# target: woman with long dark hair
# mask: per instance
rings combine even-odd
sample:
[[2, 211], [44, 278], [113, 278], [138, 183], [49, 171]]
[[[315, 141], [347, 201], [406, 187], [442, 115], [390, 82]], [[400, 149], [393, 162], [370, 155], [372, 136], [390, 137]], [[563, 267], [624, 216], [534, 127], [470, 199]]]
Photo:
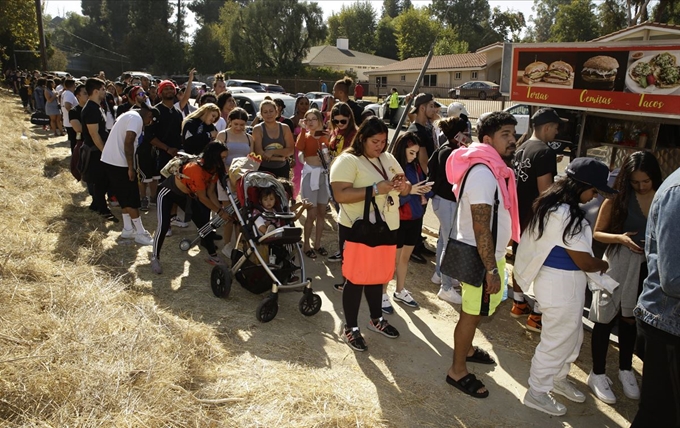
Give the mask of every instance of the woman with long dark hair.
[[596, 396], [605, 403], [612, 404], [616, 403], [616, 397], [610, 387], [611, 381], [605, 374], [606, 360], [609, 343], [609, 336], [614, 325], [618, 325], [619, 352], [619, 379], [622, 383], [624, 394], [631, 399], [639, 399], [640, 393], [638, 384], [632, 369], [632, 360], [637, 334], [635, 319], [633, 312], [642, 289], [643, 282], [647, 275], [647, 265], [644, 252], [647, 218], [653, 198], [662, 181], [662, 176], [659, 163], [651, 152], [639, 151], [629, 155], [624, 161], [613, 187], [620, 192], [614, 198], [605, 200], [600, 209], [594, 231], [594, 239], [608, 245], [604, 258], [609, 263], [610, 269], [607, 273], [620, 284], [612, 294], [595, 289], [589, 317], [594, 323], [591, 342], [593, 362], [593, 368], [588, 377], [588, 383]]
[[[371, 206], [374, 218], [381, 215], [390, 230], [397, 230], [399, 226], [399, 209], [395, 201], [399, 195], [408, 195], [412, 187], [404, 178], [402, 168], [394, 157], [386, 152], [388, 129], [378, 117], [372, 117], [362, 123], [350, 148], [337, 157], [331, 166], [330, 181], [335, 199], [340, 205], [340, 212], [338, 217], [340, 240], [349, 235], [354, 222], [363, 218], [366, 196], [370, 190], [380, 210], [377, 214]], [[343, 338], [354, 351], [365, 351], [367, 347], [358, 327], [358, 314], [363, 293], [366, 297], [370, 312], [369, 330], [382, 334], [389, 338], [398, 338], [399, 332], [382, 317], [381, 305], [383, 284], [355, 284], [347, 279], [343, 291], [343, 308], [345, 316], [345, 325], [343, 329]], [[391, 258], [383, 263], [395, 263], [395, 259]], [[349, 257], [346, 251], [345, 257]]]
[[331, 108], [330, 119], [330, 125], [329, 148], [333, 156], [337, 156], [345, 150], [349, 148], [357, 132], [356, 120], [349, 105], [342, 102], [338, 102]]
[[271, 172], [278, 177], [289, 179], [290, 169], [288, 157], [292, 155], [294, 150], [294, 143], [291, 129], [277, 121], [278, 111], [276, 104], [270, 100], [263, 100], [260, 104], [260, 111], [263, 121], [255, 126], [252, 131], [253, 141], [253, 145], [255, 153], [261, 156], [263, 160], [260, 166], [261, 171]]
[[45, 101], [46, 99], [45, 108], [45, 113], [50, 117], [50, 128], [53, 132], [55, 136], [62, 136], [62, 123], [59, 116], [60, 113], [57, 92], [55, 90], [55, 82], [51, 79], [46, 81], [46, 85], [44, 91]]
[[608, 170], [606, 165], [592, 158], [576, 158], [566, 167], [567, 176], [554, 183], [536, 199], [532, 216], [519, 244], [515, 262], [515, 278], [524, 292], [532, 283], [537, 301], [543, 311], [543, 326], [539, 343], [535, 351], [530, 370], [529, 387], [523, 401], [526, 406], [556, 416], [565, 414], [567, 408], [552, 397], [551, 392], [562, 395], [575, 402], [585, 402], [585, 395], [566, 379], [571, 365], [578, 356], [583, 338], [582, 316], [587, 280], [586, 273], [607, 271], [608, 263], [592, 256], [592, 232], [580, 205], [592, 200], [598, 192], [609, 195], [617, 192], [607, 186]]
[[[182, 166], [176, 175], [169, 177], [159, 185], [157, 203], [158, 224], [154, 238], [151, 266], [153, 272], [159, 274], [163, 272], [160, 262], [160, 252], [167, 232], [170, 226], [171, 212], [173, 205], [185, 208], [185, 219], [191, 217], [198, 230], [209, 221], [211, 211], [215, 212], [227, 222], [230, 218], [217, 199], [216, 190], [216, 182], [226, 174], [224, 160], [227, 156], [228, 150], [221, 142], [210, 142], [197, 160], [189, 162]], [[224, 263], [217, 254], [213, 236], [214, 232], [201, 239], [201, 245], [208, 251], [209, 257], [205, 260], [210, 264], [215, 265]]]

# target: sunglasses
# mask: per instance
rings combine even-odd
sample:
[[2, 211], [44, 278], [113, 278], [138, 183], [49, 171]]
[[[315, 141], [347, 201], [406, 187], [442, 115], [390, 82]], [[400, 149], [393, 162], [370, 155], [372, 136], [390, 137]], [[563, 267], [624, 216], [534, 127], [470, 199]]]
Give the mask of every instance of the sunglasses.
[[341, 124], [344, 125], [348, 123], [349, 122], [348, 119], [332, 119], [331, 122], [335, 125]]
[[146, 95], [146, 93], [142, 91], [141, 91], [137, 93], [137, 97], [141, 97]]

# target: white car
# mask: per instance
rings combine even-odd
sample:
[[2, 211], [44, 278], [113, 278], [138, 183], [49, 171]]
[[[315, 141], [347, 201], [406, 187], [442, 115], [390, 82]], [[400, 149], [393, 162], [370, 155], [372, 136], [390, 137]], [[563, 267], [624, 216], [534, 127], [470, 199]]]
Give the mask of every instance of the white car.
[[274, 99], [282, 99], [285, 106], [283, 114], [284, 116], [289, 117], [294, 114], [295, 102], [296, 99], [288, 95], [271, 93], [261, 93], [257, 92], [253, 93], [235, 93], [233, 96], [236, 102], [237, 106], [243, 108], [248, 113], [249, 117], [247, 124], [250, 125], [259, 111], [260, 103], [267, 97]]
[[310, 100], [310, 108], [321, 109], [323, 100], [326, 96], [332, 96], [332, 94], [325, 92], [321, 92], [315, 91], [317, 92], [309, 92], [304, 95]]
[[248, 93], [256, 93], [258, 92], [254, 89], [249, 87], [230, 87], [226, 90], [233, 94]]

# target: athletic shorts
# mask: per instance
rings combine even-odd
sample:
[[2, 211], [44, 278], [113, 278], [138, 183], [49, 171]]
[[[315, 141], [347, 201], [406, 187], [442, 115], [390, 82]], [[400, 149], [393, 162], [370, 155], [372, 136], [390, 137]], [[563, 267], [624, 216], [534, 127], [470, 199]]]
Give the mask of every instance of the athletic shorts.
[[149, 144], [142, 144], [137, 149], [135, 155], [135, 165], [139, 182], [148, 183], [155, 179], [160, 180], [160, 170], [157, 166], [157, 158], [156, 149]]
[[115, 195], [122, 209], [123, 208], [133, 208], [137, 209], [141, 207], [140, 200], [140, 196], [138, 184], [136, 180], [130, 181], [129, 179], [127, 167], [121, 167], [112, 165], [102, 162], [109, 180], [109, 189], [111, 194]]
[[328, 180], [328, 176], [324, 171], [319, 174], [318, 190], [311, 190], [311, 184], [312, 174], [308, 173], [303, 175], [300, 194], [303, 199], [306, 199], [314, 205], [324, 205], [329, 203], [330, 196]]
[[506, 262], [504, 258], [497, 262], [501, 283], [501, 287], [497, 293], [490, 295], [485, 292], [485, 284], [479, 287], [476, 287], [461, 281], [462, 294], [462, 311], [470, 315], [491, 316], [502, 300], [503, 290], [507, 285], [505, 282], [505, 270]]
[[422, 218], [415, 220], [401, 220], [397, 234], [397, 248], [401, 248], [404, 246], [415, 246], [421, 239], [423, 220]]

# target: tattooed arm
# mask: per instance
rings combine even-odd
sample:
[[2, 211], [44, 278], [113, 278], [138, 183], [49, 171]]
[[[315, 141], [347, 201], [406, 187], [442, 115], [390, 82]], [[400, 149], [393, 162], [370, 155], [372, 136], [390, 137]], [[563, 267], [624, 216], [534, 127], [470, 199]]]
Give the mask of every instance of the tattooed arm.
[[495, 246], [490, 225], [492, 212], [492, 206], [485, 204], [472, 204], [471, 209], [474, 235], [479, 255], [487, 270], [486, 281], [486, 292], [489, 294], [496, 294], [500, 289], [500, 275], [487, 273], [497, 267], [495, 256]]

